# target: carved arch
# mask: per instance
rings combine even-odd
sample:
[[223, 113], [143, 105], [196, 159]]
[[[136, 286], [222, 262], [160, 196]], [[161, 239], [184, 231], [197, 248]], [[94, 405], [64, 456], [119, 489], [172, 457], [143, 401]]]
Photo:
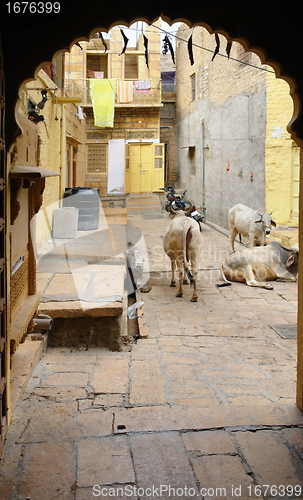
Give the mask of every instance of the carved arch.
[[288, 83], [289, 87], [289, 94], [293, 101], [293, 114], [288, 124], [287, 129], [293, 139], [298, 145], [303, 146], [303, 124], [299, 121], [303, 121], [302, 116], [302, 105], [297, 83], [295, 78], [285, 73], [280, 63], [274, 59], [270, 59], [265, 50], [261, 47], [252, 44], [247, 37], [241, 35], [233, 36], [227, 29], [212, 27], [208, 22], [197, 22], [195, 23], [184, 17], [171, 18], [162, 13], [161, 15], [151, 20], [144, 16], [140, 16], [129, 19], [127, 17], [121, 18], [113, 22], [106, 27], [106, 24], [97, 25], [86, 34], [78, 36], [71, 41], [67, 47], [55, 51], [51, 60], [47, 59], [43, 60], [35, 69], [33, 75], [22, 82], [19, 87], [18, 98], [15, 107], [15, 113], [17, 124], [19, 129], [17, 135], [21, 133], [16, 113], [22, 90], [26, 84], [36, 78], [39, 72], [43, 67], [53, 63], [57, 56], [65, 52], [70, 52], [72, 46], [78, 42], [85, 41], [89, 42], [96, 32], [100, 31], [108, 33], [114, 26], [123, 25], [129, 27], [134, 23], [142, 21], [149, 25], [156, 21], [160, 17], [170, 25], [175, 23], [182, 22], [191, 28], [198, 26], [203, 27], [211, 34], [219, 33], [225, 37], [227, 42], [237, 42], [241, 44], [246, 52], [251, 52], [255, 54], [259, 57], [262, 64], [267, 65], [273, 69], [277, 78], [282, 79]]

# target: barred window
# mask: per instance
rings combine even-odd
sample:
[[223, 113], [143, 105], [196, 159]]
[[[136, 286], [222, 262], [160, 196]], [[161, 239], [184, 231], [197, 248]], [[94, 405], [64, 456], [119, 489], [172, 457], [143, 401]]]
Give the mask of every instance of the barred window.
[[161, 156], [162, 158], [162, 150], [163, 146], [162, 144], [160, 145], [155, 145], [155, 156]]
[[87, 174], [107, 174], [107, 144], [87, 144]]
[[163, 144], [158, 144], [160, 145], [155, 145], [155, 155], [154, 164], [154, 168], [163, 168]]

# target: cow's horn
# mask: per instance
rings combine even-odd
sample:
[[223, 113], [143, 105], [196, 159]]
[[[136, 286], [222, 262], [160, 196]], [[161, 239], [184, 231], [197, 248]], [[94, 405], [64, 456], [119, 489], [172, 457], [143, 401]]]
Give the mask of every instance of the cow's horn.
[[174, 210], [171, 205], [169, 205], [170, 211], [171, 213], [175, 215], [175, 214], [178, 212]]
[[192, 205], [190, 202], [189, 207], [185, 212], [185, 215], [188, 216], [189, 216], [192, 210]]

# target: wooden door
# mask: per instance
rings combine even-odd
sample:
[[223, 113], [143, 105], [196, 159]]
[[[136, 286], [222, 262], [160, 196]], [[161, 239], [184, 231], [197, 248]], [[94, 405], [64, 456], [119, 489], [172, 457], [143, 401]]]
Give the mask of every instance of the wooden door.
[[140, 193], [141, 185], [140, 179], [141, 171], [140, 167], [141, 163], [140, 149], [140, 145], [129, 144], [129, 152], [130, 174], [130, 192], [135, 193]]
[[142, 193], [151, 192], [152, 190], [152, 148], [150, 144], [144, 144], [140, 146], [140, 192]]
[[152, 144], [128, 144], [126, 147], [126, 157], [125, 180], [125, 189], [127, 193], [143, 193], [152, 191]]
[[126, 145], [125, 156], [126, 161], [125, 166], [125, 193], [143, 193], [159, 191], [160, 187], [164, 187], [164, 161], [165, 149], [164, 144], [153, 143], [151, 144], [132, 144], [130, 143]]
[[130, 181], [130, 151], [129, 144], [126, 144], [125, 147], [125, 193], [130, 193], [130, 186], [131, 188]]
[[159, 191], [161, 187], [162, 189], [164, 186], [164, 170], [165, 148], [165, 144], [160, 143], [158, 144], [154, 144], [154, 154], [153, 177], [153, 191]]

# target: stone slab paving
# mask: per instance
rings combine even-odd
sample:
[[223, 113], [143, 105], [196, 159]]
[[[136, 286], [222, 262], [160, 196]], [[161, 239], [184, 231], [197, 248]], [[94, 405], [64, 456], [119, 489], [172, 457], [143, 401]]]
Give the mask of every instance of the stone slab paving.
[[263, 498], [288, 499], [303, 498], [303, 415], [295, 406], [296, 360], [296, 341], [280, 337], [271, 325], [292, 325], [296, 323], [297, 283], [274, 283], [274, 290], [255, 289], [236, 283], [229, 287], [218, 288], [220, 259], [228, 249], [228, 239], [209, 227], [203, 227], [204, 255], [200, 266], [197, 303], [190, 303], [191, 289], [185, 286], [183, 299], [175, 298], [176, 290], [170, 287], [169, 265], [162, 249], [162, 236], [170, 219], [145, 219], [135, 214], [129, 221], [143, 233], [150, 261], [150, 293], [137, 293], [137, 300], [144, 300], [141, 322], [149, 337], [128, 345], [122, 353], [95, 347], [88, 349], [49, 348], [36, 367], [21, 399], [13, 412], [4, 463], [0, 471], [0, 500], [31, 500], [108, 498], [140, 500], [152, 498], [242, 499]]

